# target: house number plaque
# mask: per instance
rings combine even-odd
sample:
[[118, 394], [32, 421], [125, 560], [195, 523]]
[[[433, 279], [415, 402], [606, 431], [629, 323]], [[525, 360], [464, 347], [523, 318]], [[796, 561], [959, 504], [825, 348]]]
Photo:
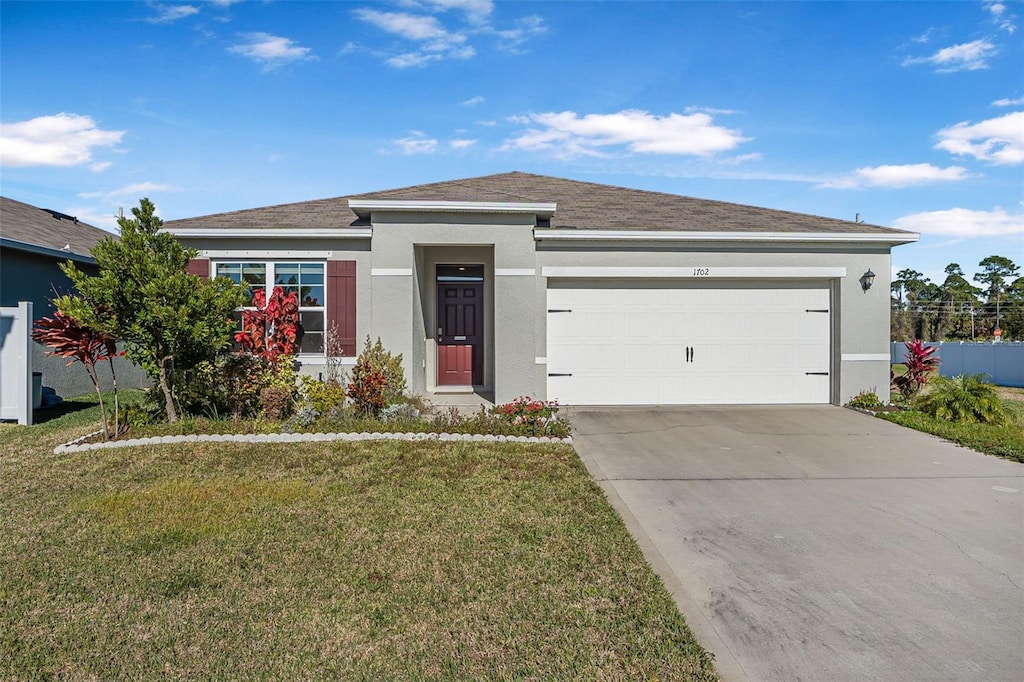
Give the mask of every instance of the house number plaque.
[[710, 276], [710, 268], [699, 267], [693, 269], [693, 277], [705, 277]]

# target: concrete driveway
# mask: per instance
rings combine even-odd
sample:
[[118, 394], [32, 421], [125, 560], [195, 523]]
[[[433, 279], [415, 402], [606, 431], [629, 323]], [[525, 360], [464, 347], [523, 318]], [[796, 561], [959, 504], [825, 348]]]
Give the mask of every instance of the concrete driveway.
[[815, 407], [577, 408], [571, 411], [575, 448], [620, 513], [674, 596], [699, 640], [716, 655], [716, 664], [725, 680], [1024, 680], [1024, 465], [986, 456], [842, 407]]

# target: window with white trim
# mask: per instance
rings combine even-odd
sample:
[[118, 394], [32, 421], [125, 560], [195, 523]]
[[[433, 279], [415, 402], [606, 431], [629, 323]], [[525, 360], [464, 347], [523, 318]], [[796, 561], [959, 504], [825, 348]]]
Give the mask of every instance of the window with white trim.
[[[227, 277], [246, 289], [250, 298], [256, 289], [263, 288], [268, 298], [275, 286], [280, 286], [285, 294], [295, 292], [298, 296], [301, 337], [298, 353], [302, 355], [324, 355], [324, 343], [326, 305], [325, 262], [282, 262], [271, 261], [267, 262], [216, 262], [214, 275]], [[241, 317], [239, 313], [238, 324], [241, 330]]]

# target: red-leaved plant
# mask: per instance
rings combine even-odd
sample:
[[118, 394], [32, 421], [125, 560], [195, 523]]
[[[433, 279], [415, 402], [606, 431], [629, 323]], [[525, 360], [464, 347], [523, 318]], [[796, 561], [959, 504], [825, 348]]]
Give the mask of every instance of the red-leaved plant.
[[892, 383], [907, 400], [912, 399], [929, 380], [929, 375], [938, 370], [941, 361], [933, 356], [937, 349], [933, 346], [927, 346], [923, 341], [915, 340], [905, 343], [906, 349], [906, 355], [905, 364], [907, 368], [907, 372], [899, 376], [892, 375]]
[[285, 296], [282, 288], [278, 286], [273, 289], [268, 301], [264, 289], [257, 289], [254, 294], [252, 303], [256, 310], [246, 310], [242, 312], [242, 331], [235, 333], [234, 339], [240, 346], [240, 350], [262, 357], [272, 364], [277, 365], [281, 357], [293, 355], [296, 348], [299, 320], [298, 297], [294, 290]]
[[116, 339], [104, 333], [88, 328], [58, 309], [52, 318], [45, 317], [36, 321], [32, 335], [33, 339], [49, 348], [46, 354], [68, 358], [67, 366], [76, 361], [81, 362], [94, 385], [99, 401], [103, 423], [102, 428], [104, 440], [109, 440], [108, 420], [96, 366], [104, 360], [108, 362], [113, 380], [114, 400], [114, 433], [120, 433], [119, 404], [113, 359], [124, 353], [117, 350]]
[[554, 400], [549, 401], [535, 400], [527, 396], [521, 396], [510, 402], [492, 407], [491, 413], [497, 415], [514, 427], [522, 427], [535, 435], [553, 421], [558, 410], [558, 402]]

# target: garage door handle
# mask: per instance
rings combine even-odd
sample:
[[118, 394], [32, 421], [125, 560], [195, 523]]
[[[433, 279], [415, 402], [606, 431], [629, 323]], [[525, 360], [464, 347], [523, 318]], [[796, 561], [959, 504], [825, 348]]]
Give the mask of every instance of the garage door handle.
[[547, 373], [549, 374], [546, 376], [552, 377], [562, 377], [567, 376], [571, 377], [573, 375], [570, 373]]
[[828, 376], [830, 372], [805, 372], [805, 375], [817, 375]]
[[570, 309], [548, 309], [547, 312], [550, 313], [569, 313], [573, 311]]
[[830, 311], [827, 309], [806, 309], [805, 312], [822, 313], [827, 313]]

